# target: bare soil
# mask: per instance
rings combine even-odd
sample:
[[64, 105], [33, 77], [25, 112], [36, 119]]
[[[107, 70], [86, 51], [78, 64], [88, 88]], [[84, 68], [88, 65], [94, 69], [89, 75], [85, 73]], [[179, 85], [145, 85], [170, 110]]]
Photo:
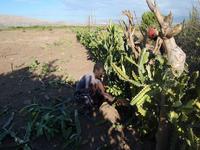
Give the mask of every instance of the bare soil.
[[[24, 131], [24, 128], [27, 122], [19, 112], [19, 110], [25, 106], [35, 102], [49, 105], [48, 104], [53, 102], [73, 99], [73, 94], [74, 90], [72, 86], [67, 84], [61, 85], [55, 87], [49, 86], [49, 82], [58, 79], [62, 79], [66, 76], [69, 76], [75, 80], [77, 80], [84, 74], [92, 71], [93, 63], [88, 59], [87, 50], [77, 41], [76, 36], [70, 29], [65, 28], [61, 29], [27, 29], [0, 31], [0, 108], [0, 116], [2, 115], [2, 111], [6, 110], [5, 113], [8, 113], [7, 117], [1, 118], [0, 123], [1, 128], [9, 118], [9, 112], [14, 112], [15, 116], [13, 122], [13, 127], [17, 130], [19, 134]], [[134, 138], [135, 130], [125, 131], [128, 129], [123, 129], [124, 131], [123, 136], [120, 128], [120, 131], [113, 130], [112, 126], [108, 123], [102, 123], [102, 117], [96, 110], [96, 117], [83, 116], [84, 113], [80, 114], [80, 118], [82, 133], [83, 145], [79, 148], [85, 150], [110, 149], [122, 150], [118, 145], [124, 146], [120, 144], [129, 145], [130, 147], [124, 149], [135, 149], [140, 150], [135, 142], [136, 139]], [[31, 142], [32, 150], [42, 150], [46, 149], [51, 150], [58, 150], [62, 149], [60, 136], [49, 141], [44, 136]], [[41, 64], [46, 63], [50, 68], [54, 68], [45, 78], [39, 79], [37, 73], [30, 71], [30, 67], [36, 59]], [[17, 148], [11, 145], [12, 141], [4, 141], [4, 144], [0, 144], [0, 150], [7, 150], [9, 149], [14, 150]], [[113, 114], [109, 111], [108, 113], [112, 118]], [[122, 115], [127, 117], [127, 114]], [[9, 148], [5, 146], [12, 146]], [[147, 149], [151, 149], [149, 146]]]
[[[0, 127], [2, 127], [7, 121], [10, 116], [10, 112], [14, 112], [13, 129], [17, 130], [19, 135], [23, 132], [27, 122], [23, 115], [19, 113], [19, 110], [25, 106], [37, 102], [35, 103], [49, 104], [57, 100], [62, 101], [72, 99], [74, 89], [69, 85], [60, 85], [56, 87], [48, 86], [49, 82], [54, 80], [61, 79], [67, 76], [72, 79], [77, 80], [84, 74], [91, 71], [93, 66], [93, 63], [87, 59], [87, 51], [76, 39], [76, 35], [69, 29], [65, 28], [65, 29], [54, 28], [52, 29], [23, 29], [0, 31], [0, 115], [4, 110], [6, 114], [0, 121]], [[47, 149], [50, 150], [56, 150], [61, 149], [60, 138], [59, 137], [49, 141], [43, 137], [31, 142], [32, 149], [37, 150]], [[55, 69], [51, 72], [47, 74], [49, 75], [42, 79], [38, 78], [38, 74], [30, 71], [30, 65], [36, 60], [41, 64], [46, 64], [51, 68]], [[4, 145], [0, 145], [0, 150], [16, 149], [15, 145], [12, 147], [12, 141], [8, 140], [9, 141], [4, 141]]]
[[54, 62], [53, 65], [58, 67], [56, 74], [63, 75], [69, 74], [71, 76], [76, 80], [80, 78], [80, 76], [92, 70], [92, 62], [87, 60], [87, 51], [81, 44], [77, 42], [76, 35], [68, 29], [57, 29], [47, 30], [30, 29], [26, 30], [19, 30], [1, 31], [0, 34], [0, 74], [3, 74], [29, 66], [33, 60], [37, 60], [42, 63]]

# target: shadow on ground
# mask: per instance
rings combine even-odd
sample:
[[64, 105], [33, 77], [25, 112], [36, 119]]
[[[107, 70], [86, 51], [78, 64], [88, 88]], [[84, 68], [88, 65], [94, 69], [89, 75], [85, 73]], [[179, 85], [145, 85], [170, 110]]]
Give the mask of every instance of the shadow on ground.
[[[50, 73], [54, 69], [53, 64], [56, 61], [51, 61], [47, 66], [49, 74], [38, 75], [32, 72], [29, 67], [27, 67], [4, 74], [0, 74], [0, 113], [1, 111], [0, 118], [0, 125], [1, 129], [7, 122], [11, 111], [15, 113], [14, 118], [12, 122], [12, 127], [20, 137], [20, 133], [24, 132], [25, 125], [27, 124], [26, 120], [23, 115], [19, 113], [19, 110], [28, 105], [35, 103], [48, 106], [58, 102], [67, 100], [72, 99], [73, 95], [73, 87], [69, 84], [62, 82], [63, 78], [62, 76], [56, 76]], [[58, 149], [60, 140], [60, 138], [54, 139], [48, 142], [47, 139], [42, 137], [32, 142], [32, 146], [34, 150], [38, 150], [47, 149], [49, 150]], [[10, 144], [9, 140], [4, 143], [0, 145], [0, 149], [4, 149], [6, 150], [11, 149], [15, 150], [17, 146]]]
[[[5, 114], [9, 114], [9, 112], [15, 112], [15, 116], [13, 120], [13, 127], [19, 135], [23, 132], [26, 124], [26, 118], [19, 113], [19, 110], [26, 106], [31, 104], [36, 103], [47, 106], [61, 102], [66, 101], [73, 101], [74, 86], [63, 81], [63, 76], [57, 76], [51, 73], [55, 69], [52, 69], [54, 61], [52, 61], [47, 65], [51, 71], [46, 74], [41, 75], [37, 75], [31, 71], [29, 67], [27, 67], [4, 74], [0, 74], [0, 128], [7, 122], [8, 118], [6, 117], [2, 117], [3, 113]], [[123, 133], [121, 132], [122, 130], [115, 130], [112, 125], [104, 121], [101, 115], [95, 110], [96, 115], [91, 116], [85, 115], [84, 111], [79, 113], [79, 118], [81, 126], [81, 133], [82, 141], [79, 147], [83, 150], [92, 150], [109, 149], [121, 150], [120, 145], [128, 145], [130, 149], [135, 149], [140, 150], [141, 148], [137, 147], [135, 135], [135, 131], [133, 130], [123, 129]], [[30, 142], [33, 150], [42, 150], [46, 149], [51, 150], [56, 150], [63, 149], [62, 146], [63, 139], [58, 134], [56, 137], [50, 140], [44, 137], [40, 137], [35, 140]], [[0, 146], [0, 150], [14, 150], [16, 149], [15, 145], [11, 145], [9, 140], [3, 142]], [[148, 149], [150, 150], [150, 146]]]

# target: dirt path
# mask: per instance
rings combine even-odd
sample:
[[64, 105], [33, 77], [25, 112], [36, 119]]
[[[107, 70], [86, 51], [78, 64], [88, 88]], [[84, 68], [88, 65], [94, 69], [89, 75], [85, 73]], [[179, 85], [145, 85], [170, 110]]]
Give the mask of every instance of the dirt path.
[[87, 52], [85, 48], [81, 44], [77, 42], [75, 34], [68, 29], [39, 30], [37, 29], [30, 29], [26, 30], [21, 30], [1, 31], [0, 34], [0, 74], [5, 74], [13, 70], [18, 70], [25, 67], [29, 66], [35, 59], [42, 63], [46, 63], [53, 62], [53, 65], [56, 66], [57, 70], [55, 73], [60, 75], [64, 75], [68, 74], [77, 80], [82, 75], [92, 70], [92, 66], [93, 66], [91, 61], [87, 60]]

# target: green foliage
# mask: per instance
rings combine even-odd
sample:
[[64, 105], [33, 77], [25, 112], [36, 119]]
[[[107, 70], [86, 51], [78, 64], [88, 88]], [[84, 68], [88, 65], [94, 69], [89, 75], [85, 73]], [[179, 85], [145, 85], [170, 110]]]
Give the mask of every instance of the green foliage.
[[198, 38], [197, 37], [196, 46], [200, 48], [200, 38]]
[[100, 61], [104, 62], [106, 59], [106, 58], [110, 56], [109, 54], [114, 51], [123, 51], [123, 32], [117, 25], [113, 25], [111, 24], [105, 31], [104, 28], [94, 28], [96, 29], [84, 28], [82, 29], [77, 31], [77, 38], [88, 50], [89, 48], [89, 53], [91, 57], [95, 62]]
[[14, 119], [15, 115], [15, 113], [14, 112], [10, 112], [9, 113], [8, 108], [4, 108], [2, 112], [1, 110], [1, 114], [0, 116], [2, 117], [6, 117], [7, 119], [7, 120], [4, 125], [0, 128], [0, 149], [6, 149], [9, 147], [4, 146], [2, 143], [5, 138], [9, 136], [11, 137], [16, 145], [14, 145], [11, 147], [10, 148], [16, 149], [31, 150], [30, 146], [28, 142], [29, 142], [29, 136], [28, 131], [29, 133], [29, 129], [28, 126], [23, 137], [18, 134], [14, 128], [13, 130], [13, 125], [12, 123]]
[[[149, 53], [144, 49], [141, 54], [139, 61], [134, 60], [134, 65], [138, 67], [132, 70], [135, 77], [134, 79], [132, 75], [127, 75], [127, 73], [130, 68], [124, 68], [124, 71], [118, 67], [114, 65], [113, 67], [115, 71], [121, 80], [128, 82], [132, 85], [133, 89], [135, 88], [140, 89], [137, 95], [132, 94], [132, 98], [130, 104], [136, 106], [138, 115], [143, 126], [137, 128], [142, 136], [156, 131], [158, 124], [157, 120], [159, 119], [159, 111], [161, 107], [166, 107], [168, 116], [168, 119], [171, 123], [177, 135], [171, 135], [177, 137], [175, 141], [180, 140], [186, 145], [187, 149], [197, 149], [200, 138], [197, 136], [199, 132], [195, 132], [197, 126], [192, 126], [195, 124], [199, 124], [199, 115], [194, 115], [195, 114], [199, 114], [200, 109], [196, 107], [196, 104], [199, 99], [198, 95], [196, 94], [191, 97], [191, 93], [195, 93], [196, 83], [196, 79], [199, 78], [199, 72], [195, 72], [190, 76], [186, 71], [178, 78], [173, 75], [170, 68], [167, 64], [166, 59], [162, 56], [157, 55], [153, 58], [149, 58]], [[161, 101], [163, 94], [166, 100], [166, 106], [161, 106]], [[150, 125], [152, 120], [154, 120], [154, 126], [146, 126]], [[184, 116], [185, 121], [182, 120], [181, 116]], [[187, 132], [188, 128], [190, 128], [190, 132]], [[190, 142], [194, 142], [191, 145]], [[192, 134], [192, 139], [190, 134]], [[151, 60], [153, 63], [151, 64]]]
[[141, 26], [142, 31], [146, 32], [149, 27], [157, 27], [158, 30], [159, 28], [159, 24], [157, 20], [155, 15], [153, 14], [155, 13], [153, 13], [149, 11], [150, 12], [146, 12], [142, 15], [142, 19]]
[[65, 101], [60, 103], [48, 106], [44, 106], [37, 104], [33, 104], [26, 106], [19, 111], [23, 116], [27, 118], [27, 124], [25, 127], [25, 132], [19, 134], [13, 127], [13, 121], [15, 116], [15, 112], [9, 112], [7, 108], [6, 108], [1, 112], [1, 116], [8, 118], [4, 125], [0, 129], [0, 149], [6, 149], [9, 147], [1, 145], [3, 140], [8, 136], [12, 138], [15, 143], [16, 144], [9, 148], [18, 149], [31, 150], [31, 141], [41, 136], [45, 137], [49, 140], [58, 136], [62, 136], [63, 142], [63, 148], [72, 149], [76, 149], [79, 147], [81, 140], [81, 129], [79, 119], [78, 112], [73, 106], [72, 101]]
[[125, 84], [118, 80], [114, 80], [115, 78], [119, 78], [113, 72], [113, 67], [110, 65], [114, 62], [118, 64], [123, 62], [123, 58], [120, 56], [125, 55], [124, 43], [123, 38], [123, 32], [122, 30], [119, 26], [111, 24], [105, 29], [100, 27], [100, 28], [91, 29], [87, 28], [84, 28], [77, 31], [77, 38], [89, 51], [90, 58], [95, 62], [96, 62], [100, 61], [104, 63], [104, 65], [106, 72], [107, 76], [106, 77], [106, 81], [108, 85], [108, 87], [107, 91], [111, 93], [115, 96], [121, 96], [122, 92], [122, 88]]
[[179, 34], [176, 38], [177, 43], [181, 46], [186, 53], [187, 55], [187, 63], [189, 64], [189, 68], [192, 70], [200, 70], [200, 57], [199, 59], [200, 51], [200, 39], [199, 41], [200, 35], [200, 12], [199, 10], [200, 4], [199, 2], [199, 6], [195, 6], [190, 13], [190, 15], [189, 19], [185, 22], [183, 31]]
[[[65, 142], [64, 147], [73, 147], [74, 149], [78, 147], [81, 139], [80, 136], [81, 130], [79, 121], [78, 116], [78, 112], [68, 103], [59, 103], [59, 104], [52, 106], [47, 107], [36, 104], [32, 104], [23, 108], [21, 111], [27, 115], [29, 119], [28, 121], [27, 128], [29, 132], [28, 133], [29, 136], [34, 136], [38, 137], [41, 136], [45, 136], [49, 139], [54, 137], [59, 134], [62, 135], [63, 138]], [[73, 112], [74, 114], [74, 120], [73, 117]]]
[[38, 60], [34, 59], [29, 66], [29, 70], [31, 71], [35, 71], [38, 67], [40, 63], [39, 62]]
[[46, 75], [52, 72], [55, 72], [56, 71], [56, 67], [54, 67], [50, 64], [46, 63], [43, 63], [41, 66], [41, 75]]
[[111, 95], [120, 96], [122, 94], [122, 90], [116, 85], [111, 86], [113, 87], [107, 86], [106, 92], [113, 94]]
[[58, 26], [46, 25], [33, 25], [35, 26], [30, 26], [24, 27], [26, 26], [20, 26], [8, 27], [3, 30], [23, 30], [21, 31], [26, 32], [26, 30], [36, 30], [43, 31], [47, 30], [52, 31], [54, 29], [61, 29], [72, 28], [69, 26], [62, 25]]
[[[190, 74], [186, 71], [178, 78], [173, 75], [170, 66], [167, 65], [167, 61], [165, 57], [161, 55], [152, 55], [145, 47], [140, 54], [139, 59], [136, 59], [131, 53], [123, 38], [123, 34], [121, 28], [115, 25], [109, 25], [106, 30], [90, 31], [86, 31], [80, 35], [77, 34], [79, 41], [87, 47], [91, 55], [92, 55], [95, 62], [100, 60], [105, 64], [106, 74], [107, 72], [106, 80], [108, 84], [107, 91], [116, 96], [130, 99], [130, 105], [136, 106], [137, 110], [136, 114], [139, 120], [139, 124], [134, 125], [142, 137], [149, 134], [155, 135], [159, 121], [159, 112], [162, 107], [166, 107], [168, 119], [167, 119], [173, 127], [174, 133], [171, 135], [170, 148], [179, 147], [177, 143], [181, 141], [183, 146], [182, 149], [196, 149], [198, 146], [199, 138], [196, 129], [200, 127], [193, 126], [199, 124], [199, 109], [197, 101], [199, 98], [196, 92], [196, 80], [200, 74], [197, 72]], [[161, 107], [161, 100], [163, 96], [166, 100], [166, 104]], [[151, 25], [151, 22], [146, 24]]]
[[30, 71], [33, 72], [38, 72], [41, 76], [45, 76], [49, 74], [50, 73], [55, 72], [57, 69], [58, 68], [54, 66], [50, 63], [42, 63], [40, 62], [36, 59], [35, 59], [30, 63], [29, 67], [28, 65]]

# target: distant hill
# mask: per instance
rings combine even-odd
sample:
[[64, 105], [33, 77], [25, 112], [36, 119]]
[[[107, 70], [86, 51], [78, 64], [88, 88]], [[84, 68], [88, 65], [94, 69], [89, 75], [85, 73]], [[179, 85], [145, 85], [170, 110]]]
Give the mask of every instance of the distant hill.
[[51, 22], [37, 19], [25, 17], [18, 16], [4, 15], [0, 15], [0, 27], [8, 27], [15, 26], [13, 27], [20, 26], [28, 26], [43, 25], [65, 25], [68, 23], [62, 22]]

